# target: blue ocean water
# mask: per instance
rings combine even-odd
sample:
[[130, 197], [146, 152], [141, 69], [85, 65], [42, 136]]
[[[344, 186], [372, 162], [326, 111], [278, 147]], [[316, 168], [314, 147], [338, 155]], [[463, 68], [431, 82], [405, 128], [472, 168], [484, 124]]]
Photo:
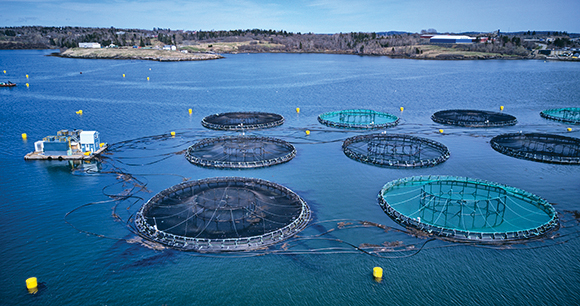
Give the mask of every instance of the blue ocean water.
[[[488, 142], [493, 136], [511, 131], [541, 132], [580, 137], [580, 127], [542, 119], [538, 113], [547, 108], [580, 107], [580, 63], [525, 61], [425, 61], [324, 54], [237, 54], [215, 61], [165, 63], [144, 61], [67, 59], [45, 56], [51, 51], [0, 51], [0, 80], [18, 83], [17, 88], [0, 88], [0, 192], [0, 304], [5, 305], [273, 305], [325, 305], [348, 304], [431, 305], [452, 304], [571, 305], [580, 303], [579, 225], [570, 211], [580, 211], [580, 167], [546, 164], [512, 158], [493, 151]], [[313, 209], [313, 225], [305, 230], [284, 254], [207, 256], [170, 250], [153, 250], [138, 243], [124, 221], [153, 194], [183, 181], [217, 176], [241, 176], [265, 179], [284, 185], [299, 194]], [[420, 239], [392, 230], [387, 232], [374, 227], [337, 228], [337, 222], [364, 220], [400, 229], [377, 205], [376, 196], [385, 183], [402, 177], [431, 174], [466, 176], [513, 186], [540, 196], [552, 203], [564, 221], [556, 237], [507, 248], [490, 248]], [[284, 115], [285, 125], [269, 130], [250, 131], [246, 134], [278, 137], [294, 144], [298, 153], [292, 161], [274, 167], [250, 170], [218, 170], [195, 167], [180, 152], [200, 138], [237, 134], [204, 129], [199, 122], [206, 115], [231, 111], [264, 111]], [[435, 139], [449, 147], [451, 159], [433, 168], [411, 169], [380, 168], [350, 160], [340, 150], [343, 139], [366, 132], [333, 129], [317, 123], [318, 114], [344, 109], [371, 109], [400, 116], [401, 124], [386, 131]], [[113, 145], [95, 173], [93, 164], [72, 167], [66, 162], [24, 161], [23, 156], [33, 150], [34, 141], [63, 129], [98, 130], [103, 141]], [[500, 106], [519, 121], [512, 127], [477, 129], [444, 126], [431, 122], [430, 115], [438, 110], [463, 108], [499, 111]], [[359, 252], [350, 245], [400, 242], [408, 248], [382, 259]], [[34, 275], [41, 284], [38, 294], [28, 294], [24, 281]], [[383, 282], [375, 282], [371, 275], [374, 265], [384, 268]], [[119, 203], [110, 194], [126, 194], [134, 196]], [[27, 142], [20, 137], [27, 132]]]

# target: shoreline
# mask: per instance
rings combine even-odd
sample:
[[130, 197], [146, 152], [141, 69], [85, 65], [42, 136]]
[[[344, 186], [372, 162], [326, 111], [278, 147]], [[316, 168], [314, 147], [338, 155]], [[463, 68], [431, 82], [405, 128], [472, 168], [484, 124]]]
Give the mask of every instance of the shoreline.
[[184, 53], [177, 51], [172, 51], [152, 49], [118, 48], [84, 49], [86, 48], [71, 48], [59, 53], [52, 53], [47, 56], [53, 56], [65, 58], [99, 59], [139, 60], [145, 60], [165, 62], [186, 61], [191, 61], [214, 60], [224, 58], [221, 55], [212, 53]]
[[387, 53], [360, 53], [334, 50], [314, 51], [301, 51], [297, 50], [293, 51], [272, 49], [268, 50], [247, 50], [241, 51], [235, 50], [223, 51], [219, 53], [210, 53], [213, 51], [183, 53], [179, 51], [172, 51], [152, 49], [118, 48], [84, 49], [85, 48], [73, 48], [60, 52], [55, 52], [46, 56], [52, 56], [66, 58], [99, 59], [138, 60], [145, 60], [165, 62], [186, 61], [194, 61], [211, 60], [224, 58], [223, 54], [264, 53], [312, 54], [336, 54], [366, 56], [386, 56], [393, 59], [436, 60], [536, 60], [567, 61], [576, 62], [580, 59], [565, 58], [531, 55], [527, 56], [465, 51], [447, 50], [438, 50], [438, 52], [425, 52], [425, 54]]

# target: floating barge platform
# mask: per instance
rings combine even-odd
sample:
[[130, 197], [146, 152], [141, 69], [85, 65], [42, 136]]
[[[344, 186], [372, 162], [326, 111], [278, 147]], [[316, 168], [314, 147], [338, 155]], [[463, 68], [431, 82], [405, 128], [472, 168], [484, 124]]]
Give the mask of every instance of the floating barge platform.
[[24, 158], [26, 160], [91, 160], [97, 157], [107, 149], [108, 145], [104, 145], [93, 153], [87, 155], [83, 154], [61, 155], [55, 155], [45, 154], [41, 152], [31, 152], [25, 155]]
[[99, 133], [96, 131], [70, 130], [59, 130], [56, 136], [46, 136], [40, 141], [35, 142], [35, 148], [34, 152], [26, 154], [24, 158], [26, 160], [91, 160], [98, 156], [108, 148], [107, 144], [99, 142]]

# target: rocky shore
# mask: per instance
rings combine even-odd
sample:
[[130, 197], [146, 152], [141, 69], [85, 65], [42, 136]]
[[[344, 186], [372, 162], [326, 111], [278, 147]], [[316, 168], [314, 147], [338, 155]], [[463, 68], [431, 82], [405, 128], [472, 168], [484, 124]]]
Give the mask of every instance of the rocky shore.
[[185, 53], [178, 51], [174, 51], [151, 49], [129, 48], [102, 48], [98, 49], [82, 48], [71, 48], [59, 53], [54, 53], [51, 55], [60, 57], [71, 58], [96, 59], [122, 59], [141, 60], [164, 61], [189, 61], [210, 60], [224, 58], [221, 55], [213, 53]]

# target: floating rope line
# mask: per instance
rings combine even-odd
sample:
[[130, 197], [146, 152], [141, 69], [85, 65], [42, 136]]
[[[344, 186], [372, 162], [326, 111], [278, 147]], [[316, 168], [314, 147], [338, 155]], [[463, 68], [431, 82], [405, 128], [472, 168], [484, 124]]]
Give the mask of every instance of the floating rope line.
[[[531, 249], [561, 244], [580, 237], [577, 216], [571, 220], [562, 220], [576, 214], [573, 212], [560, 212], [557, 226], [539, 236], [529, 235], [523, 239], [512, 240], [506, 239], [497, 239], [481, 245], [479, 240], [473, 241], [438, 235], [438, 232], [418, 229], [413, 227], [387, 226], [367, 221], [357, 220], [325, 220], [317, 222], [307, 223], [303, 230], [290, 237], [285, 237], [282, 243], [271, 244], [257, 249], [250, 249], [240, 253], [227, 251], [227, 255], [191, 252], [187, 253], [192, 256], [231, 258], [238, 258], [269, 255], [302, 255], [363, 254], [385, 258], [403, 258], [419, 254], [418, 250], [422, 251], [448, 247], [469, 246], [497, 249]], [[116, 165], [135, 167], [147, 166], [150, 161], [139, 164], [125, 164], [126, 160], [157, 159], [185, 154], [184, 146], [203, 138], [202, 134], [208, 130], [181, 131], [175, 139], [168, 135], [149, 136], [114, 144], [112, 154], [105, 155], [101, 161], [103, 170], [96, 172], [91, 169], [75, 169], [75, 174], [114, 175], [119, 182], [103, 187], [103, 193], [111, 199], [106, 201], [87, 203], [76, 208], [65, 215], [65, 222], [78, 231], [98, 237], [118, 240], [141, 244], [146, 247], [161, 250], [165, 248], [183, 250], [183, 245], [169, 235], [165, 238], [167, 245], [140, 238], [140, 232], [135, 223], [137, 209], [131, 209], [146, 201], [143, 197], [137, 195], [147, 191], [147, 177], [161, 175], [177, 176], [187, 182], [187, 177], [169, 173], [138, 173], [122, 169]], [[89, 231], [75, 224], [74, 214], [89, 210], [96, 205], [108, 205], [113, 202], [112, 220], [117, 224], [122, 224], [132, 233], [138, 236], [134, 238], [123, 238], [113, 237]], [[320, 129], [308, 137], [303, 136], [303, 129], [294, 129], [295, 132], [279, 134], [282, 138], [293, 139], [292, 143], [319, 144], [343, 142], [346, 138], [344, 133], [361, 133], [356, 131]], [[419, 202], [422, 195], [413, 190], [401, 190], [389, 194], [389, 198], [395, 195], [406, 199], [397, 204]], [[183, 225], [191, 225], [192, 215], [201, 213], [197, 208], [188, 211], [184, 206], [160, 205], [164, 208], [174, 207], [178, 209], [169, 215], [178, 216], [182, 214], [187, 221]], [[241, 209], [250, 217], [263, 216], [262, 232], [269, 222], [277, 220], [275, 215], [263, 215], [248, 206]], [[511, 207], [520, 205], [520, 200], [526, 196], [517, 197], [506, 188], [509, 196], [506, 211], [512, 212]], [[352, 243], [353, 237], [367, 237], [363, 240], [383, 238], [396, 240], [382, 243]], [[232, 214], [235, 218], [237, 210], [229, 208], [220, 212], [230, 217], [222, 218], [230, 226], [234, 225]], [[523, 210], [515, 210], [528, 222], [530, 211], [535, 212], [535, 207], [525, 205]], [[277, 199], [284, 196], [277, 196], [273, 199], [269, 197], [259, 199], [269, 205], [275, 204]], [[372, 228], [380, 230], [381, 234], [371, 238], [367, 236]], [[150, 156], [135, 155], [131, 150], [138, 152], [147, 151], [156, 152]], [[476, 206], [474, 211], [476, 215], [482, 215], [486, 212], [482, 207]], [[434, 198], [424, 198], [425, 206], [434, 205]], [[222, 195], [215, 199], [205, 196], [199, 197], [200, 201], [218, 199], [226, 199]], [[412, 217], [419, 216], [426, 208], [415, 207], [416, 213]], [[483, 223], [486, 228], [494, 223], [493, 219], [485, 219]], [[361, 231], [362, 236], [347, 234], [347, 231]], [[566, 224], [565, 229], [554, 232], [560, 223]], [[187, 200], [186, 195], [178, 193], [176, 199]], [[179, 236], [184, 236], [185, 231], [177, 225]], [[162, 218], [154, 217], [153, 224], [161, 223]], [[233, 227], [235, 236], [242, 234], [237, 227]], [[214, 223], [219, 217], [217, 212], [215, 217], [207, 216]], [[453, 197], [461, 194], [453, 187]], [[467, 191], [462, 194], [476, 195], [475, 191]], [[318, 225], [336, 223], [329, 228]], [[116, 193], [112, 190], [120, 187], [123, 191]], [[443, 215], [441, 210], [439, 214], [438, 222], [442, 220]], [[504, 220], [505, 225], [516, 226], [509, 222]], [[319, 245], [326, 240], [330, 245]], [[543, 214], [538, 211], [534, 216]], [[329, 238], [322, 241], [322, 236]], [[223, 240], [215, 243], [222, 244]], [[496, 209], [489, 212], [496, 213]]]

